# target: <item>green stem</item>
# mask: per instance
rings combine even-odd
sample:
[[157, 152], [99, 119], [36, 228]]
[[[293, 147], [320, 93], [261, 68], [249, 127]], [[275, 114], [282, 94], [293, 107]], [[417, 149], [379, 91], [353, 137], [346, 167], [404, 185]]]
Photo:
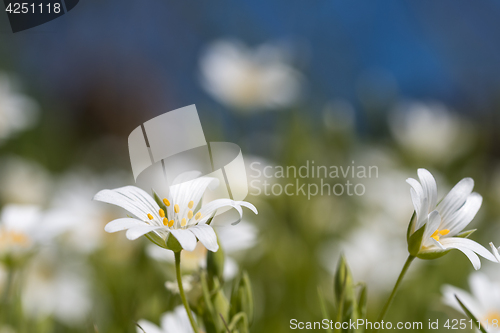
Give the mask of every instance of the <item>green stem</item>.
[[8, 300], [9, 300], [10, 290], [11, 290], [14, 278], [14, 270], [12, 267], [8, 267], [7, 277], [6, 281], [2, 295], [0, 304], [7, 304]]
[[[394, 287], [392, 292], [387, 301], [383, 309], [378, 318], [377, 322], [379, 322], [379, 323], [384, 319], [387, 312], [393, 300], [402, 281], [412, 262], [415, 258], [414, 256], [410, 255], [409, 255]], [[377, 328], [374, 332], [374, 333], [379, 332]]]
[[187, 301], [186, 297], [182, 283], [182, 279], [180, 265], [181, 257], [180, 259], [181, 254], [180, 250], [179, 252], [174, 252], [175, 256], [175, 263], [177, 280], [180, 294], [182, 301], [189, 318], [192, 327], [195, 333], [199, 333], [199, 330], [197, 325], [195, 321], [191, 310]]

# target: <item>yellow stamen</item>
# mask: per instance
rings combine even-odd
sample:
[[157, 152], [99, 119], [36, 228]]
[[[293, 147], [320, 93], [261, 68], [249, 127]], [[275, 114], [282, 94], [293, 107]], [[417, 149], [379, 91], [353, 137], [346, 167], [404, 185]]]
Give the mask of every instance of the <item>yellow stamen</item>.
[[167, 218], [163, 218], [163, 224], [166, 226], [168, 226], [169, 222]]
[[448, 235], [446, 234], [449, 234], [450, 230], [448, 229], [444, 229], [439, 232], [442, 236]]
[[497, 324], [500, 324], [500, 312], [494, 311], [493, 311], [489, 313], [488, 314], [484, 319], [483, 322], [484, 324], [488, 323], [488, 325], [491, 325], [495, 323], [495, 319]]
[[150, 221], [151, 219], [152, 221], [153, 217], [151, 214], [147, 214], [147, 215]]
[[188, 213], [188, 219], [191, 219], [193, 216], [193, 212], [190, 210]]
[[175, 213], [179, 213], [180, 209], [178, 204], [176, 204], [175, 203], [174, 208]]
[[199, 212], [195, 215], [195, 219], [198, 220], [201, 218], [201, 213]]
[[445, 229], [441, 230], [437, 229], [431, 236], [431, 238], [436, 239], [434, 240], [439, 241], [441, 236], [445, 236], [445, 235], [449, 234], [450, 230], [449, 229]]
[[169, 200], [165, 198], [164, 197], [163, 202], [168, 208], [170, 205], [171, 205]]
[[181, 222], [181, 227], [184, 227], [187, 223], [186, 218], [183, 218]]
[[159, 214], [162, 218], [165, 217], [165, 213], [163, 209], [160, 209], [159, 212]]
[[168, 226], [171, 227], [174, 225], [174, 220], [173, 219], [169, 221]]
[[188, 206], [191, 210], [193, 208], [194, 202], [195, 201], [190, 201], [188, 204]]

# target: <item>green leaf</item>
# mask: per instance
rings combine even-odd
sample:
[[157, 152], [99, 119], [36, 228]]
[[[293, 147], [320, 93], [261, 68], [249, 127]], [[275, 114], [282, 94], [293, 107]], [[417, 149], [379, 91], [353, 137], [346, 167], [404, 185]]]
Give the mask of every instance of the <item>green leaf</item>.
[[239, 312], [243, 312], [246, 314], [249, 325], [252, 325], [254, 317], [254, 307], [253, 294], [250, 280], [247, 272], [242, 272], [240, 277], [235, 284], [231, 296], [231, 315], [234, 316]]
[[[329, 318], [328, 312], [326, 308], [326, 305], [321, 288], [318, 287], [318, 294], [320, 306], [323, 318]], [[327, 329], [327, 332], [332, 333], [333, 333], [331, 328], [330, 325]]]
[[410, 236], [408, 240], [408, 249], [409, 253], [413, 256], [418, 256], [419, 253], [421, 248], [422, 241], [423, 235], [425, 231], [426, 225], [425, 225], [420, 228], [420, 229], [416, 231], [411, 235]]
[[488, 333], [484, 328], [483, 326], [479, 324], [481, 322], [477, 320], [477, 319], [471, 312], [462, 302], [458, 297], [456, 294], [455, 297], [458, 302], [463, 310], [469, 318], [473, 321], [475, 325], [480, 331], [484, 333]]
[[477, 229], [471, 229], [473, 230], [464, 231], [454, 237], [467, 238], [474, 233]]
[[353, 279], [345, 257], [341, 254], [334, 280], [334, 285], [335, 297], [337, 305], [337, 321], [350, 321], [348, 319], [357, 320], [357, 315], [356, 311], [357, 307], [356, 303], [357, 303], [355, 296]]
[[363, 283], [359, 294], [358, 307], [358, 318], [363, 319], [367, 318], [366, 317], [367, 299], [367, 288], [366, 284]]
[[150, 232], [146, 234], [145, 233], [145, 237], [156, 245], [157, 245], [163, 248], [168, 249], [168, 248], [164, 240], [159, 235], [154, 232]]

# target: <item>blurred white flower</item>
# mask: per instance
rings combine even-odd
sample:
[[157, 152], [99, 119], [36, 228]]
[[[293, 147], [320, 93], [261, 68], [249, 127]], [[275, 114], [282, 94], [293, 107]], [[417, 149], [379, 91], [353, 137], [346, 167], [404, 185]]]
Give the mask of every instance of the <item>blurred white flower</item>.
[[301, 91], [301, 75], [288, 64], [286, 52], [278, 46], [267, 44], [251, 49], [238, 42], [221, 40], [215, 42], [210, 45], [200, 60], [201, 80], [203, 88], [221, 103], [239, 110], [258, 110], [283, 108], [291, 105], [299, 98]]
[[39, 253], [28, 270], [27, 277], [22, 289], [22, 303], [25, 314], [33, 318], [42, 318], [50, 316], [54, 316], [58, 320], [69, 325], [77, 325], [82, 323], [88, 315], [92, 307], [92, 303], [90, 297], [90, 289], [87, 277], [88, 274], [84, 266], [73, 261], [69, 264], [65, 264], [52, 249], [48, 249]]
[[28, 128], [34, 125], [37, 119], [38, 111], [38, 105], [33, 99], [20, 92], [16, 80], [4, 73], [0, 73], [0, 142], [14, 135], [19, 132]]
[[443, 286], [442, 291], [444, 303], [460, 312], [464, 312], [454, 295], [456, 295], [465, 306], [481, 323], [488, 333], [500, 332], [500, 281], [493, 282], [485, 275], [475, 271], [469, 278], [470, 293], [450, 285]]
[[41, 213], [38, 207], [29, 205], [6, 205], [3, 209], [0, 215], [0, 257], [11, 255], [17, 256], [29, 253], [39, 241], [41, 236], [38, 232], [40, 229], [38, 226], [41, 220]]
[[389, 125], [394, 137], [404, 150], [411, 154], [415, 155], [421, 160], [427, 160], [433, 162], [449, 162], [458, 157], [469, 149], [472, 139], [473, 132], [471, 126], [456, 114], [451, 111], [443, 104], [436, 102], [431, 102], [427, 103], [421, 102], [407, 101], [397, 106], [392, 114], [390, 114]]
[[26, 160], [20, 157], [9, 157], [2, 159], [0, 166], [0, 184], [3, 184], [0, 188], [0, 199], [5, 203], [42, 205], [46, 204], [49, 197], [52, 191], [51, 184], [52, 178], [46, 169], [40, 165], [32, 161]]
[[216, 252], [219, 248], [216, 235], [211, 225], [207, 223], [219, 208], [230, 207], [236, 209], [241, 219], [243, 212], [241, 207], [247, 207], [257, 214], [256, 208], [250, 203], [243, 201], [234, 201], [230, 199], [217, 199], [204, 204], [195, 212], [207, 188], [218, 186], [218, 179], [210, 177], [199, 177], [201, 173], [197, 172], [189, 172], [181, 175], [186, 181], [180, 179], [174, 180], [174, 184], [179, 184], [171, 187], [168, 199], [164, 197], [163, 201], [166, 211], [160, 207], [156, 201], [147, 193], [141, 189], [133, 186], [128, 186], [112, 190], [103, 190], [96, 194], [93, 199], [119, 206], [133, 214], [137, 218], [121, 218], [108, 223], [104, 229], [108, 232], [115, 232], [127, 229], [126, 235], [128, 239], [133, 240], [145, 235], [155, 244], [165, 248], [168, 238], [171, 234], [186, 251], [194, 251], [198, 240], [210, 251]]
[[420, 249], [417, 256], [423, 258], [431, 258], [436, 255], [443, 254], [452, 249], [458, 249], [466, 255], [477, 270], [482, 266], [477, 254], [493, 262], [498, 262], [494, 255], [481, 245], [460, 234], [476, 215], [482, 203], [482, 196], [472, 191], [475, 182], [470, 178], [464, 178], [438, 203], [436, 181], [430, 172], [425, 169], [418, 169], [418, 175], [420, 182], [412, 178], [406, 180], [412, 186], [410, 190], [412, 200], [416, 214], [416, 218], [410, 229], [410, 235], [425, 227], [420, 245]]
[[368, 222], [356, 229], [340, 242], [336, 241], [325, 244], [321, 249], [319, 254], [320, 260], [325, 268], [334, 276], [337, 266], [337, 261], [341, 253], [345, 255], [350, 268], [355, 279], [364, 282], [369, 286], [368, 290], [375, 295], [379, 295], [388, 291], [392, 288], [393, 282], [387, 276], [397, 275], [407, 257], [407, 248], [404, 236], [404, 232], [399, 228], [392, 228], [383, 215], [378, 214], [378, 217], [373, 215], [363, 218]]
[[121, 181], [122, 178], [115, 173], [111, 174], [96, 175], [88, 172], [80, 171], [73, 171], [61, 178], [55, 187], [54, 196], [51, 201], [49, 210], [47, 216], [51, 228], [63, 236], [62, 238], [65, 244], [83, 253], [88, 253], [97, 249], [102, 245], [105, 234], [103, 230], [104, 225], [111, 219], [118, 217], [118, 211], [114, 207], [99, 205], [92, 201], [93, 196], [98, 190], [107, 184], [113, 186]]
[[139, 324], [142, 329], [138, 328], [136, 330], [137, 333], [194, 333], [194, 332], [190, 324], [188, 316], [184, 307], [180, 306], [175, 308], [173, 312], [168, 312], [163, 315], [161, 319], [161, 327], [158, 326], [146, 320], [139, 320], [138, 324]]
[[[238, 263], [232, 258], [253, 247], [256, 243], [257, 239], [257, 229], [250, 223], [243, 221], [235, 226], [215, 227], [218, 235], [219, 242], [226, 256], [223, 275], [226, 280], [230, 280], [236, 276], [238, 272]], [[206, 267], [206, 261], [207, 249], [199, 242], [194, 251], [181, 251], [181, 267], [183, 271], [192, 272], [198, 269]], [[165, 262], [174, 263], [174, 255], [171, 251], [167, 251], [159, 247], [151, 245], [147, 247], [147, 252], [150, 257], [156, 260]], [[167, 282], [171, 290], [178, 290], [177, 282]], [[185, 289], [187, 290], [186, 284]]]

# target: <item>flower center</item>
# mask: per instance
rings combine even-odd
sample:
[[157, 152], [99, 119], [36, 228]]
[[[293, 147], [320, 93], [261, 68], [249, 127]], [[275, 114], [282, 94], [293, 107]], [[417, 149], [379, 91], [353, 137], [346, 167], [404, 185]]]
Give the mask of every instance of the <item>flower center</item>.
[[15, 245], [25, 247], [29, 245], [29, 237], [24, 234], [24, 233], [13, 231], [4, 231], [0, 230], [0, 244]]
[[483, 322], [488, 324], [491, 325], [495, 323], [500, 324], [500, 311], [491, 311], [493, 312], [489, 312], [487, 316], [484, 318]]
[[441, 230], [437, 229], [431, 236], [431, 238], [436, 239], [434, 240], [439, 241], [441, 236], [445, 236], [445, 235], [449, 234], [450, 230], [449, 229], [445, 229]]
[[[160, 208], [158, 212], [164, 226], [172, 228], [177, 220], [181, 227], [186, 227], [188, 221], [194, 217], [196, 221], [200, 220], [202, 218], [202, 214], [199, 212], [194, 215], [193, 210], [194, 205], [194, 201], [190, 200], [187, 206], [189, 210], [187, 214], [187, 218], [185, 217], [181, 219], [180, 216], [176, 215], [171, 219], [169, 221], [167, 214], [164, 210]], [[180, 214], [180, 206], [176, 203], [173, 208], [174, 208], [174, 214]], [[167, 207], [171, 206], [171, 202], [164, 197], [163, 202]], [[153, 220], [154, 218], [153, 214], [148, 213], [147, 216], [149, 220]]]

